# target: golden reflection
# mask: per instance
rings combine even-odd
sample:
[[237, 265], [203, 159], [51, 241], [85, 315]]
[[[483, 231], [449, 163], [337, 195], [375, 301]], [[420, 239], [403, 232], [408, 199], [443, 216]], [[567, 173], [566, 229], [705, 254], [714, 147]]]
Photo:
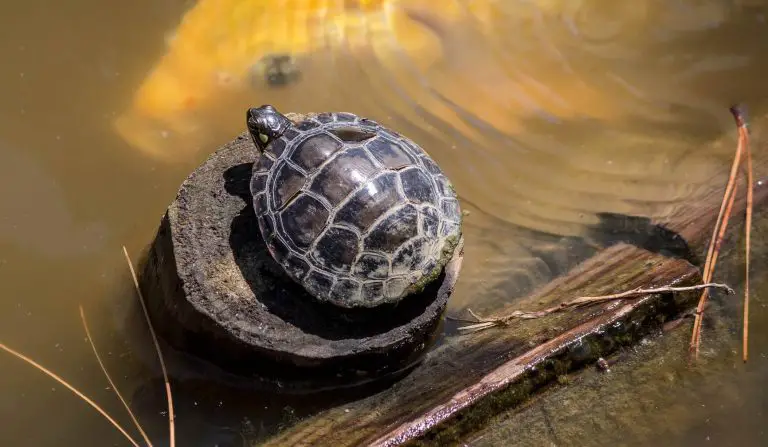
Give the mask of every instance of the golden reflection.
[[[187, 12], [169, 40], [167, 51], [137, 91], [131, 106], [116, 122], [116, 129], [132, 146], [158, 157], [174, 160], [203, 149], [222, 126], [231, 129], [212, 117], [222, 112], [230, 116], [245, 104], [256, 102], [280, 102], [300, 95], [303, 102], [295, 105], [302, 111], [342, 102], [311, 100], [330, 96], [327, 91], [346, 90], [338, 95], [362, 94], [376, 85], [380, 87], [372, 96], [390, 95], [391, 107], [405, 115], [416, 105], [452, 127], [479, 138], [468, 115], [506, 132], [520, 132], [523, 120], [542, 111], [562, 118], [581, 116], [604, 118], [615, 116], [619, 109], [577, 76], [568, 76], [556, 67], [563, 62], [552, 44], [529, 39], [541, 31], [542, 20], [557, 16], [562, 5], [551, 1], [522, 2], [439, 0], [282, 1], [202, 0]], [[269, 74], [287, 65], [303, 74], [276, 77], [288, 82], [271, 82]], [[621, 16], [635, 17], [637, 7]]]
[[[562, 235], [580, 235], [585, 225], [596, 223], [595, 212], [605, 211], [663, 217], [682, 200], [688, 200], [727, 156], [695, 149], [706, 141], [731, 128], [725, 100], [708, 96], [696, 79], [716, 70], [743, 70], [752, 63], [744, 56], [698, 52], [686, 42], [717, 31], [740, 6], [725, 1], [621, 2], [602, 0], [405, 0], [286, 0], [282, 1], [202, 0], [185, 14], [166, 52], [136, 92], [132, 105], [114, 122], [118, 133], [136, 149], [168, 163], [199, 159], [243, 129], [243, 109], [268, 102], [286, 111], [350, 110], [396, 127], [420, 142], [452, 178], [460, 195], [492, 216], [517, 225]], [[687, 126], [702, 137], [678, 129]]]

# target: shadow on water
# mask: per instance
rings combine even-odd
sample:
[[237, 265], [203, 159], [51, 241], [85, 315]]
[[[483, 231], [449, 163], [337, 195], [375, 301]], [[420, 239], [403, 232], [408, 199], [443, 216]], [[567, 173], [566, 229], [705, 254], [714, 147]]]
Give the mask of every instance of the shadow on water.
[[685, 260], [697, 267], [702, 267], [700, 258], [691, 248], [682, 235], [660, 224], [653, 223], [650, 218], [639, 216], [631, 216], [612, 213], [596, 213], [600, 223], [590, 228], [588, 239], [606, 247], [623, 242], [665, 256]]

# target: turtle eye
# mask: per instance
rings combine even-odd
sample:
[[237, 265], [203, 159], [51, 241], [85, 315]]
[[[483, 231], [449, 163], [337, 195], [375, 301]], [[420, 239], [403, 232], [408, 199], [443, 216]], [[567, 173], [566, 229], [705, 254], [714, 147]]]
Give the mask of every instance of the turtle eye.
[[268, 141], [268, 136], [262, 133], [259, 133], [259, 138], [261, 142], [266, 144]]

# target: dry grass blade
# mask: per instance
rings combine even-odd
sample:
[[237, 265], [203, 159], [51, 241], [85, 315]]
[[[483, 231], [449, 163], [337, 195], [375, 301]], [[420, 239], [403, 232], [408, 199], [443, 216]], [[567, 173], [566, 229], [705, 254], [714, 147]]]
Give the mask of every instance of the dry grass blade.
[[115, 428], [119, 430], [132, 445], [136, 447], [140, 445], [127, 433], [125, 429], [110, 416], [97, 404], [80, 391], [60, 377], [51, 371], [47, 369], [33, 360], [14, 350], [1, 343], [0, 344], [0, 348], [26, 362], [49, 376], [67, 388], [84, 401], [90, 405], [110, 422]]
[[713, 288], [723, 289], [730, 294], [735, 293], [732, 288], [724, 284], [712, 283], [700, 284], [700, 285], [677, 287], [668, 286], [648, 289], [638, 288], [615, 294], [596, 296], [583, 296], [540, 311], [515, 311], [500, 318], [482, 318], [469, 308], [468, 311], [474, 320], [451, 317], [447, 318], [455, 321], [464, 322], [470, 324], [458, 328], [458, 330], [470, 333], [487, 329], [492, 327], [503, 326], [515, 319], [534, 319], [567, 309], [603, 302], [628, 298], [657, 293], [682, 292]]
[[173, 406], [173, 402], [170, 384], [164, 360], [157, 337], [153, 328], [145, 302], [139, 286], [138, 280], [132, 262], [125, 246], [123, 246], [123, 251], [131, 273], [134, 284], [143, 312], [151, 334], [160, 363], [165, 384], [168, 409], [169, 427], [170, 447], [175, 447], [175, 416]]
[[104, 374], [113, 390], [127, 411], [135, 425], [149, 447], [153, 445], [132, 411], [127, 403], [119, 391], [108, 372], [96, 348], [91, 335], [89, 329], [82, 305], [79, 306], [81, 319], [88, 341], [99, 364]]

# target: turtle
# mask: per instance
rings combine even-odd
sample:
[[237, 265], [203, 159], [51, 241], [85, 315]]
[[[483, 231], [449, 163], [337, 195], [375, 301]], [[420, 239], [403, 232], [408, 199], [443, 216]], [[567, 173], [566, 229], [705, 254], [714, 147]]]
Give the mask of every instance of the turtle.
[[259, 155], [253, 166], [250, 185], [254, 210], [263, 239], [271, 256], [291, 279], [317, 300], [344, 308], [374, 308], [383, 304], [394, 304], [422, 290], [437, 277], [450, 259], [462, 233], [462, 214], [457, 194], [448, 178], [427, 152], [410, 139], [370, 119], [348, 112], [328, 112], [303, 115], [294, 122], [270, 104], [248, 108], [246, 113], [247, 129]]

